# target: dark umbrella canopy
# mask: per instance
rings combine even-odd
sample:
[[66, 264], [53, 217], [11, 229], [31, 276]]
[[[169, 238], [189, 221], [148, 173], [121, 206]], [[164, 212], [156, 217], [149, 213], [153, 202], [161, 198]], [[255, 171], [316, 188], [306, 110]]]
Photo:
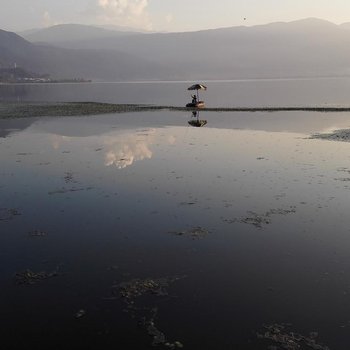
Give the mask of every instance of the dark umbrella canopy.
[[190, 90], [207, 90], [207, 87], [201, 84], [196, 84], [191, 86], [187, 89]]
[[197, 92], [197, 98], [199, 102], [199, 95], [198, 91], [201, 90], [207, 90], [207, 87], [201, 84], [195, 84], [191, 86], [187, 89], [190, 90], [196, 90]]

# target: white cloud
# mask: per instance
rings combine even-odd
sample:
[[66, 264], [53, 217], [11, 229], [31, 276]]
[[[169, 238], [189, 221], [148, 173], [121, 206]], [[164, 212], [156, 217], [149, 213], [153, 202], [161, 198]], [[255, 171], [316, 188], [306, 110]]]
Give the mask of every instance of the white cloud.
[[138, 161], [146, 159], [151, 159], [153, 154], [150, 148], [151, 145], [154, 141], [154, 130], [149, 130], [147, 135], [143, 136], [136, 134], [131, 133], [127, 133], [120, 135], [116, 138], [114, 137], [110, 138], [105, 141], [106, 147], [108, 150], [105, 155], [105, 166], [111, 166], [113, 165], [120, 169], [133, 165], [135, 161]]
[[48, 11], [45, 11], [43, 14], [42, 19], [42, 23], [44, 27], [48, 27], [53, 26], [61, 23], [53, 19]]
[[145, 29], [150, 30], [152, 29], [152, 25], [148, 11], [149, 0], [97, 0], [98, 10], [100, 22], [101, 21], [106, 24], [111, 24]]
[[150, 159], [152, 156], [152, 151], [149, 149], [147, 144], [143, 143], [139, 143], [132, 146], [127, 144], [121, 145], [114, 145], [115, 149], [108, 151], [105, 157], [105, 165], [108, 166], [115, 165], [117, 168], [122, 169], [132, 165], [136, 161], [147, 159]]
[[172, 14], [167, 14], [169, 15], [166, 15], [165, 19], [167, 23], [171, 23], [173, 20], [174, 19]]

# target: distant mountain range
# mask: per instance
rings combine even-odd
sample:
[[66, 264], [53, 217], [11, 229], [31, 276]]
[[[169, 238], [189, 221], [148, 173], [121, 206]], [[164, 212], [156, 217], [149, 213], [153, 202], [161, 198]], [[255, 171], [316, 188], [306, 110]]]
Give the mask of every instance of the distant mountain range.
[[19, 35], [31, 42], [45, 42], [51, 44], [59, 43], [64, 42], [73, 42], [83, 40], [96, 40], [104, 38], [109, 38], [132, 35], [135, 34], [141, 34], [138, 32], [121, 29], [124, 27], [117, 27], [114, 29], [108, 29], [101, 27], [89, 26], [85, 25], [73, 24], [62, 24], [43, 29], [33, 29], [28, 31], [17, 33]]
[[327, 21], [312, 18], [286, 23], [282, 22], [250, 27], [245, 26], [181, 33], [141, 33], [78, 25], [63, 25], [22, 33], [23, 38], [13, 33], [0, 31], [0, 64], [4, 65], [16, 63], [23, 68], [43, 74], [47, 73], [58, 78], [79, 77], [98, 80], [183, 80], [258, 78], [307, 77], [328, 76], [344, 76], [350, 74], [350, 23], [336, 25]]
[[142, 58], [116, 50], [108, 49], [68, 49], [60, 47], [56, 47], [51, 44], [33, 44], [14, 33], [4, 31], [0, 30], [0, 66], [5, 67], [12, 67], [16, 64], [17, 66], [39, 74], [49, 74], [54, 78], [60, 79], [69, 78], [81, 78], [99, 80], [120, 80], [153, 79], [160, 79], [164, 76], [169, 74], [169, 70], [162, 65]]

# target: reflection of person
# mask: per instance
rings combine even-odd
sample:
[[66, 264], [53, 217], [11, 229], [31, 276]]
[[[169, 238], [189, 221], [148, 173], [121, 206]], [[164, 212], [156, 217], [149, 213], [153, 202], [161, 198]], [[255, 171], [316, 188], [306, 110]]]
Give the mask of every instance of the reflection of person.
[[197, 99], [196, 95], [192, 95], [192, 103], [195, 104], [197, 103]]

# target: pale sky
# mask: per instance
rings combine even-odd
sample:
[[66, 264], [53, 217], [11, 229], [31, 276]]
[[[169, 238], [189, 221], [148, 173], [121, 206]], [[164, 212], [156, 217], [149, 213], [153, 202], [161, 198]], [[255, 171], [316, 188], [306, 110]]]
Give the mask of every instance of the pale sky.
[[328, 20], [338, 24], [345, 22], [350, 22], [350, 0], [344, 0], [194, 0], [0, 0], [0, 29], [13, 31], [50, 26], [55, 24], [74, 23], [97, 25], [118, 25], [157, 31], [185, 31], [244, 25], [249, 26], [280, 21], [291, 21], [309, 17], [315, 17]]

